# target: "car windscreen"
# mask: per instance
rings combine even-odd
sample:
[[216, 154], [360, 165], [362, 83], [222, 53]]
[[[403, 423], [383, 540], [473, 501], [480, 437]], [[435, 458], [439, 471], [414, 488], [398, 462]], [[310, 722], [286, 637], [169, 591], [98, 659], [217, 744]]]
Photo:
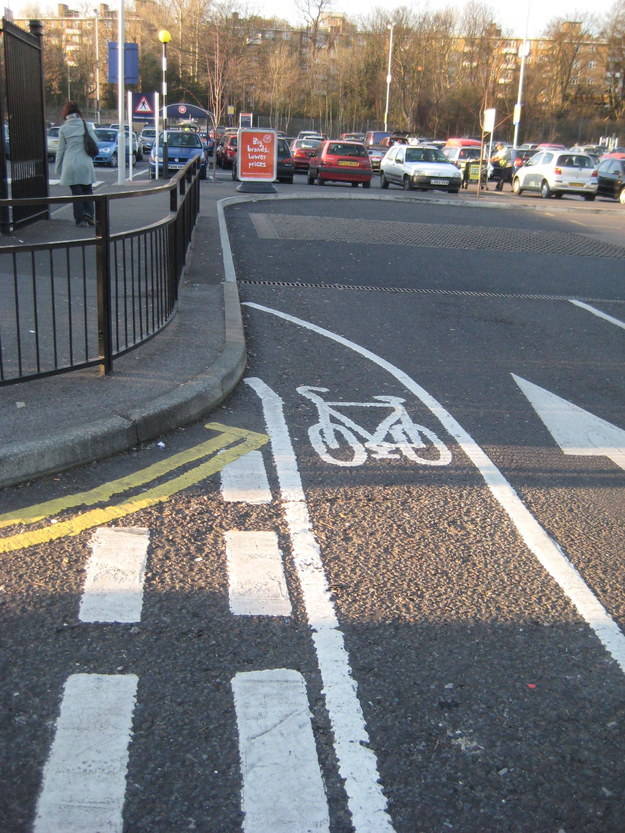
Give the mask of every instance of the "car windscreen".
[[427, 148], [412, 148], [408, 147], [405, 152], [405, 162], [448, 162], [447, 157], [439, 150]]
[[334, 142], [328, 145], [327, 153], [331, 155], [335, 155], [357, 157], [364, 157], [368, 155], [363, 145], [335, 142]]
[[54, 128], [49, 128], [48, 131], [48, 136], [53, 137], [58, 137], [60, 128], [56, 127]]
[[291, 154], [288, 142], [284, 139], [278, 139], [278, 156], [281, 158], [287, 158], [291, 156]]
[[101, 142], [109, 142], [113, 143], [117, 141], [117, 137], [118, 133], [114, 130], [108, 130], [98, 129], [95, 131], [97, 140]]
[[156, 133], [155, 129], [144, 129], [141, 134], [143, 137], [154, 138]]
[[167, 133], [167, 142], [169, 146], [174, 147], [201, 148], [202, 146], [199, 137], [194, 133], [178, 132], [180, 133]]

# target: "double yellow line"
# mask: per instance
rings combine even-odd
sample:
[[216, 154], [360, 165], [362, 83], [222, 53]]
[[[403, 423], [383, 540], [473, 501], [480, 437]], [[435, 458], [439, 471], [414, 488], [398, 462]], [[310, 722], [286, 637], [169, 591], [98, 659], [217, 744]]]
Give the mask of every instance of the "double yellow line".
[[76, 507], [87, 507], [107, 501], [113, 496], [142, 486], [186, 464], [208, 457], [210, 458], [174, 478], [132, 496], [123, 502], [85, 511], [65, 520], [10, 536], [0, 537], [0, 553], [6, 553], [69, 536], [75, 536], [87, 529], [102, 525], [167, 500], [173, 495], [218, 472], [229, 463], [249, 452], [263, 446], [268, 440], [267, 435], [215, 423], [207, 423], [204, 428], [218, 433], [213, 438], [131, 474], [87, 491], [65, 496], [0, 515], [0, 529], [22, 524], [32, 525], [51, 519], [56, 515]]

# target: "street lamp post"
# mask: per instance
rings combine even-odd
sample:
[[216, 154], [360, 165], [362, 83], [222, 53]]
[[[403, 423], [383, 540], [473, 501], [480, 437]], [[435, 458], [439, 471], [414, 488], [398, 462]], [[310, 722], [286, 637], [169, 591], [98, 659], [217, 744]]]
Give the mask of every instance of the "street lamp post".
[[95, 28], [95, 67], [96, 97], [96, 123], [99, 124], [100, 120], [100, 64], [99, 41], [99, 11], [97, 8], [93, 10], [95, 21], [94, 30]]
[[393, 43], [393, 34], [394, 24], [387, 24], [390, 31], [389, 43], [388, 62], [386, 81], [386, 99], [384, 119], [384, 131], [388, 132], [388, 123], [389, 101], [390, 96], [391, 72], [392, 53]]
[[167, 45], [171, 40], [171, 35], [168, 30], [163, 29], [158, 32], [158, 38], [162, 45], [162, 94], [163, 116], [162, 124], [163, 130], [162, 153], [162, 171], [163, 177], [168, 178], [168, 153], [167, 130], [168, 126], [167, 109]]
[[519, 55], [521, 59], [517, 102], [514, 108], [514, 114], [513, 118], [514, 128], [513, 149], [518, 147], [519, 127], [521, 118], [522, 100], [523, 88], [525, 65], [525, 61], [529, 54], [530, 50], [530, 43], [526, 38], [519, 48]]

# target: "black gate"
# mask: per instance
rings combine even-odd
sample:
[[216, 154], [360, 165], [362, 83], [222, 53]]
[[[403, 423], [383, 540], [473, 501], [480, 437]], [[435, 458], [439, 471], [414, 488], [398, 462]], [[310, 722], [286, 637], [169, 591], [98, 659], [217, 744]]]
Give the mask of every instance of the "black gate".
[[[3, 196], [13, 199], [48, 196], [48, 173], [43, 85], [41, 25], [39, 21], [31, 21], [29, 33], [4, 18], [2, 24], [3, 54], [2, 88], [0, 98], [0, 116], [3, 134], [3, 157], [0, 168]], [[47, 208], [40, 206], [13, 207], [11, 215], [2, 216], [2, 230], [6, 232], [18, 225], [48, 216]]]

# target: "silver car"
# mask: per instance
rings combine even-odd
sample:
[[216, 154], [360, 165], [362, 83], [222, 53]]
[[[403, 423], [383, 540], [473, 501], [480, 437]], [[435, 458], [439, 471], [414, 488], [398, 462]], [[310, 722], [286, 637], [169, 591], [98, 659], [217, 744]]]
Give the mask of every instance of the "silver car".
[[446, 191], [450, 193], [458, 193], [461, 186], [462, 178], [460, 170], [453, 164], [447, 158], [438, 148], [431, 146], [412, 146], [400, 144], [395, 144], [387, 152], [381, 163], [380, 169], [381, 187], [388, 188], [391, 183], [401, 186], [404, 190], [417, 189], [426, 190], [430, 189]]
[[48, 128], [46, 141], [47, 145], [47, 155], [49, 160], [55, 160], [57, 151], [58, 151], [60, 126], [55, 126]]
[[515, 172], [512, 182], [512, 189], [515, 194], [521, 195], [523, 191], [538, 191], [543, 199], [553, 197], [560, 198], [565, 194], [574, 194], [582, 196], [588, 201], [594, 200], [597, 192], [598, 178], [596, 163], [589, 155], [572, 151], [551, 149], [538, 152]]

